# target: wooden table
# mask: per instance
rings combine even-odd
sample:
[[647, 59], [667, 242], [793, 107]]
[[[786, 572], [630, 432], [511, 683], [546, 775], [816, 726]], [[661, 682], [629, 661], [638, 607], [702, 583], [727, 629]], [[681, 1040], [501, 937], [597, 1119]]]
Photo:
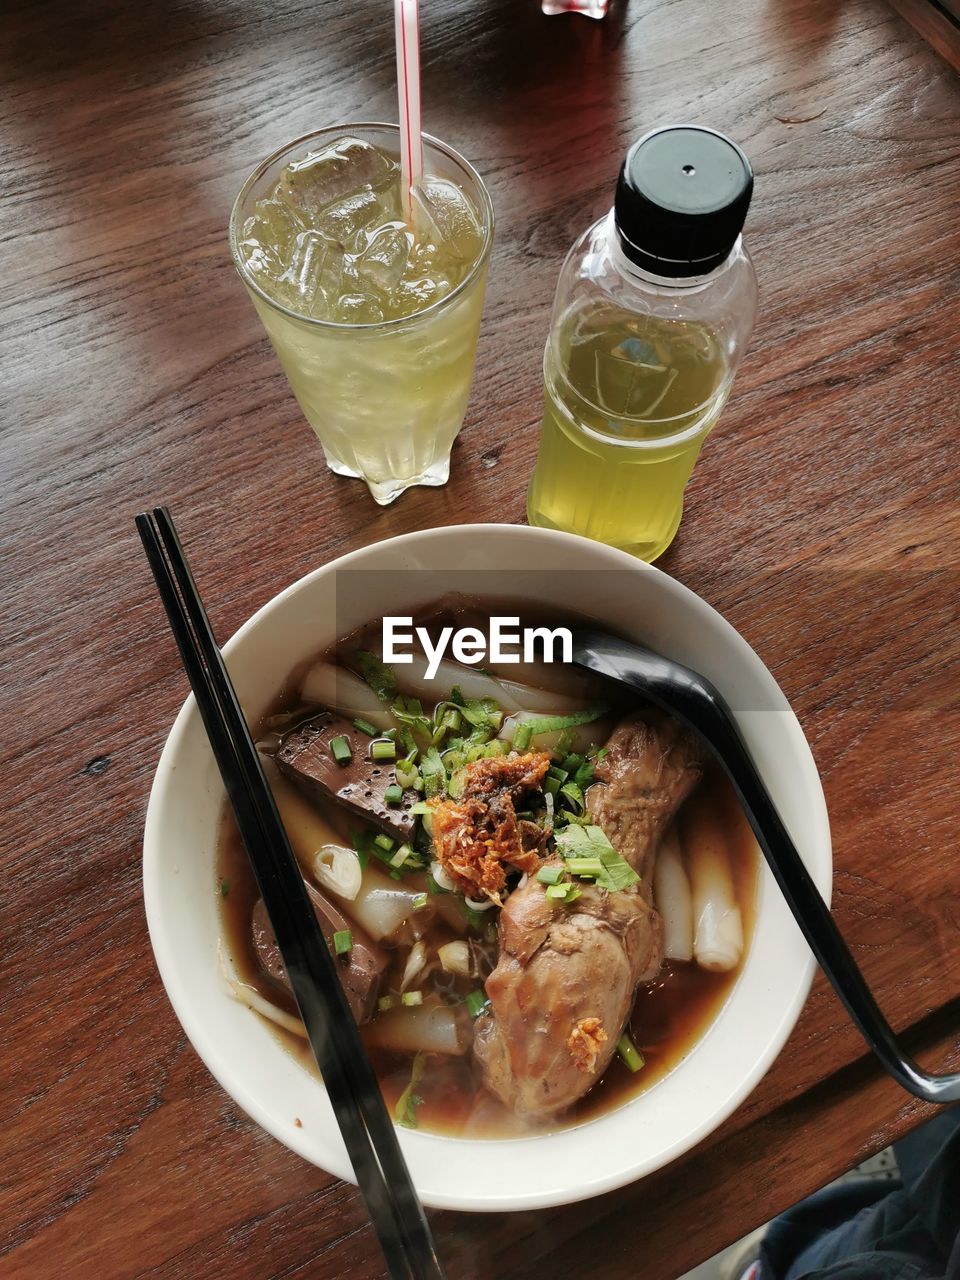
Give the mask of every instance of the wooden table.
[[[625, 3], [604, 23], [540, 16], [536, 0], [423, 0], [425, 124], [471, 156], [492, 187], [499, 225], [472, 406], [446, 489], [414, 491], [382, 511], [359, 485], [327, 474], [229, 262], [224, 233], [231, 200], [251, 164], [286, 139], [335, 119], [394, 117], [390, 9], [385, 0], [344, 3], [184, 0], [158, 5], [47, 2], [9, 5], [6, 16], [2, 241], [4, 596], [3, 1076], [0, 1091], [4, 1277], [379, 1277], [382, 1265], [356, 1191], [292, 1156], [239, 1112], [184, 1041], [152, 962], [140, 899], [140, 839], [149, 780], [185, 686], [132, 528], [133, 513], [158, 499], [171, 501], [223, 636], [284, 585], [340, 552], [399, 532], [446, 523], [520, 520], [536, 448], [541, 354], [559, 262], [575, 235], [608, 205], [620, 158], [631, 139], [654, 123], [692, 118], [725, 130], [746, 147], [758, 174], [748, 233], [763, 288], [759, 326], [731, 403], [696, 472], [680, 536], [662, 566], [721, 608], [769, 664], [794, 704], [822, 770], [835, 837], [837, 917], [891, 1018], [930, 1065], [956, 1063], [960, 1000], [958, 821], [958, 562], [958, 97], [955, 76], [882, 0], [737, 0]], [[818, 980], [793, 1037], [760, 1088], [709, 1144], [646, 1182], [576, 1208], [495, 1218], [437, 1213], [434, 1223], [452, 1278], [669, 1279], [923, 1120], [928, 1113], [879, 1074], [824, 983]]]

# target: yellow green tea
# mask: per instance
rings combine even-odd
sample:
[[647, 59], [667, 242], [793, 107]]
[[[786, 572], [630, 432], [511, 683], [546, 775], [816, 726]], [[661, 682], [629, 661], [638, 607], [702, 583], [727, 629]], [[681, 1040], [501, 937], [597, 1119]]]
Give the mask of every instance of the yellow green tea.
[[626, 312], [608, 303], [594, 303], [565, 317], [556, 328], [545, 355], [545, 406], [538, 460], [528, 495], [528, 518], [531, 524], [582, 534], [652, 560], [669, 545], [682, 515], [683, 493], [704, 440], [723, 407], [730, 386], [727, 361], [714, 332], [706, 325]]
[[463, 187], [449, 178], [427, 175], [414, 195], [412, 226], [403, 219], [398, 161], [385, 149], [361, 137], [343, 135], [288, 163], [246, 214], [238, 228], [236, 248], [255, 305], [303, 411], [318, 436], [332, 470], [365, 479], [378, 503], [389, 502], [411, 484], [442, 484], [448, 476], [450, 448], [464, 417], [471, 380], [484, 293], [489, 224]]

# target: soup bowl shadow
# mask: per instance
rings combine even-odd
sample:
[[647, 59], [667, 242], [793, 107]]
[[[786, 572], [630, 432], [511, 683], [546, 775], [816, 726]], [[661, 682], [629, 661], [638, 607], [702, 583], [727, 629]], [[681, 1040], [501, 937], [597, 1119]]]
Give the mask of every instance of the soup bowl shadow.
[[[254, 724], [272, 704], [289, 672], [339, 637], [381, 614], [408, 614], [451, 590], [473, 591], [479, 581], [499, 584], [499, 595], [529, 601], [531, 609], [575, 609], [704, 673], [728, 696], [782, 816], [820, 890], [830, 900], [832, 857], [825, 801], [816, 767], [799, 723], [771, 674], [735, 629], [694, 593], [655, 568], [611, 548], [566, 534], [507, 524], [439, 528], [402, 536], [353, 552], [310, 573], [265, 604], [223, 648], [249, 723]], [[578, 1126], [514, 1139], [464, 1139], [400, 1129], [402, 1147], [423, 1202], [432, 1207], [474, 1211], [527, 1210], [577, 1201], [635, 1181], [683, 1154], [717, 1128], [751, 1092], [784, 1046], [806, 998], [816, 966], [766, 866], [759, 870], [754, 932], [742, 968], [718, 1016], [686, 1056], [649, 1090]], [[221, 927], [216, 876], [217, 840], [224, 793], [193, 698], [185, 702], [166, 741], [151, 791], [144, 838], [144, 896], [151, 941], [167, 993], [187, 1036], [217, 1081], [257, 1123], [292, 1150], [338, 1177], [354, 1179], [327, 1094], [259, 1017], [230, 998], [217, 961]]]

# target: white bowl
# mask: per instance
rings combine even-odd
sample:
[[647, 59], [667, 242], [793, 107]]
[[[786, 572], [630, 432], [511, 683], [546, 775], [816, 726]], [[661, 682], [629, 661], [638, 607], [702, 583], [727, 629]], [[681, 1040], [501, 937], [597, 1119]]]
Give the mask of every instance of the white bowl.
[[[800, 726], [769, 671], [734, 629], [695, 594], [653, 567], [602, 545], [569, 535], [517, 526], [484, 525], [443, 528], [401, 536], [347, 555], [304, 577], [261, 608], [224, 647], [230, 670], [250, 722], [262, 715], [288, 671], [346, 631], [380, 613], [404, 612], [463, 584], [465, 570], [509, 570], [500, 586], [503, 593], [548, 605], [574, 606], [712, 678], [736, 708], [748, 743], [801, 854], [822, 893], [830, 898], [832, 861], [827, 812], [818, 773]], [[646, 1093], [579, 1127], [517, 1140], [461, 1140], [400, 1129], [401, 1145], [423, 1202], [438, 1208], [480, 1211], [529, 1209], [571, 1202], [617, 1188], [666, 1164], [706, 1137], [745, 1099], [773, 1062], [794, 1025], [813, 979], [814, 962], [766, 866], [761, 869], [755, 933], [742, 972], [713, 1026], [683, 1061]], [[144, 841], [144, 893], [151, 940], [168, 995], [189, 1039], [217, 1080], [251, 1117], [293, 1151], [343, 1179], [354, 1180], [331, 1107], [321, 1084], [290, 1056], [261, 1020], [226, 994], [216, 959], [219, 924], [215, 877], [215, 850], [223, 790], [192, 696], [184, 705], [165, 744], [150, 797]], [[370, 571], [370, 592], [356, 589], [358, 577], [337, 577], [346, 570]], [[482, 581], [476, 574], [465, 581], [468, 591]]]

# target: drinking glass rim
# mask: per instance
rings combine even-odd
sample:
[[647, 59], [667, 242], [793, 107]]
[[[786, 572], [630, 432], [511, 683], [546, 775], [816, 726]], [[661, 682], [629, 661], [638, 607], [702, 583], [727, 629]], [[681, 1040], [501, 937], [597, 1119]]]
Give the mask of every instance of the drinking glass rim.
[[462, 294], [475, 279], [488, 258], [493, 238], [495, 215], [489, 191], [476, 169], [455, 149], [432, 135], [423, 132], [423, 141], [444, 154], [473, 179], [482, 195], [484, 219], [483, 240], [480, 251], [466, 276], [450, 292], [426, 307], [407, 316], [378, 321], [358, 323], [333, 321], [305, 315], [290, 308], [269, 295], [249, 272], [238, 250], [238, 227], [241, 204], [254, 184], [273, 163], [295, 148], [319, 138], [337, 133], [349, 137], [349, 130], [385, 130], [399, 135], [399, 124], [374, 121], [355, 121], [331, 125], [301, 136], [279, 147], [258, 164], [245, 180], [233, 204], [228, 226], [229, 244], [235, 267], [245, 284], [273, 309], [299, 322], [325, 329], [354, 333], [361, 330], [367, 333], [409, 326], [440, 311]]

